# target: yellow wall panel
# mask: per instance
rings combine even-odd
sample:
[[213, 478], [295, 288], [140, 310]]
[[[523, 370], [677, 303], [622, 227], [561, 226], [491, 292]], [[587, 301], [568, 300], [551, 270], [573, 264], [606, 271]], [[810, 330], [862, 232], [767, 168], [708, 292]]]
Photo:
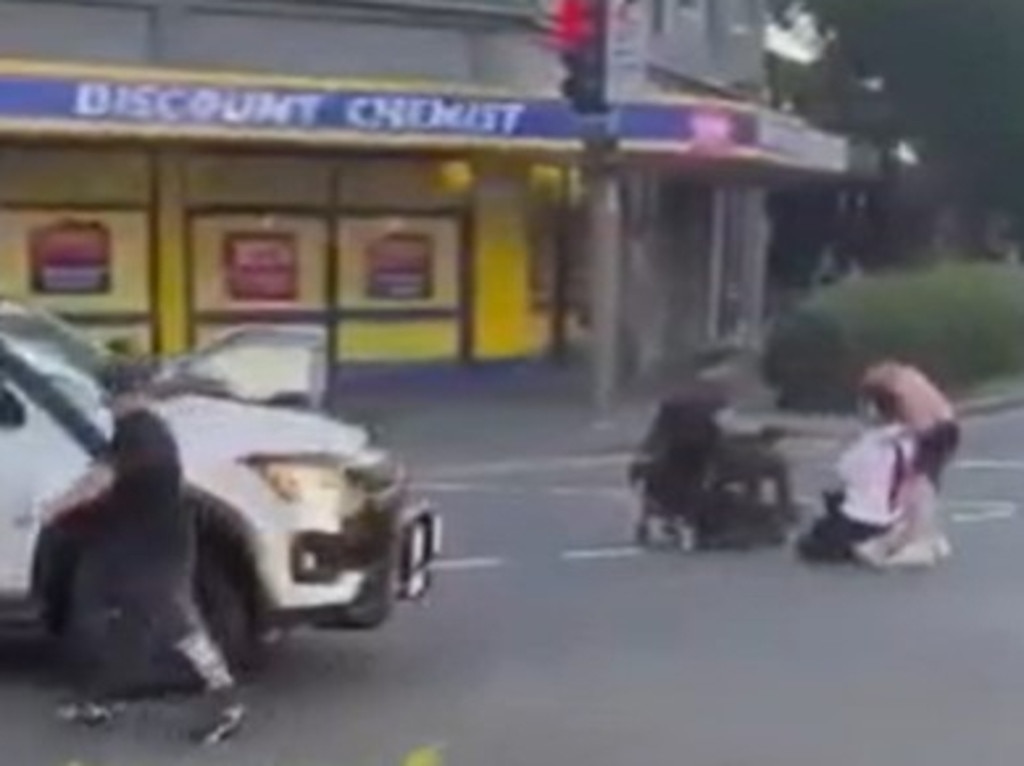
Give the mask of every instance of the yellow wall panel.
[[528, 224], [528, 210], [524, 175], [515, 168], [485, 167], [476, 191], [474, 225], [475, 256], [474, 334], [476, 357], [483, 359], [513, 358], [529, 354], [533, 350], [532, 313], [530, 290], [531, 257]]
[[[191, 226], [191, 276], [194, 308], [199, 311], [308, 310], [322, 310], [326, 304], [325, 281], [328, 234], [326, 225], [318, 219], [296, 216], [280, 216], [222, 215], [218, 214], [193, 218]], [[297, 245], [298, 269], [298, 300], [278, 302], [232, 300], [227, 291], [224, 264], [224, 245], [226, 236], [242, 232], [263, 232], [293, 234]]]
[[179, 354], [187, 348], [189, 323], [188, 310], [189, 287], [186, 265], [186, 250], [183, 203], [183, 161], [179, 152], [169, 149], [162, 149], [158, 156], [155, 170], [157, 174], [156, 227], [157, 233], [156, 252], [156, 264], [157, 306], [156, 304], [158, 352], [162, 354]]
[[317, 158], [277, 156], [201, 155], [190, 158], [186, 165], [186, 192], [189, 203], [199, 205], [259, 205], [324, 206], [328, 203], [330, 185], [331, 167], [329, 160]]
[[454, 320], [434, 320], [428, 321], [410, 320], [406, 322], [388, 321], [383, 322], [363, 321], [346, 321], [341, 324], [338, 341], [338, 358], [342, 365], [346, 362], [386, 362], [455, 360], [458, 355], [459, 340], [458, 323]]
[[[435, 308], [455, 310], [458, 306], [459, 292], [461, 238], [459, 220], [449, 217], [398, 216], [364, 217], [345, 217], [338, 222], [337, 233], [339, 264], [339, 282], [337, 288], [337, 305], [346, 308], [393, 310]], [[422, 236], [433, 244], [428, 277], [432, 283], [432, 295], [423, 299], [396, 299], [378, 298], [368, 294], [367, 283], [371, 269], [369, 251], [373, 243], [390, 234]]]
[[339, 202], [345, 209], [412, 210], [451, 208], [466, 204], [463, 184], [452, 182], [449, 164], [427, 160], [347, 160], [342, 163], [339, 177], [340, 187], [337, 191]]
[[81, 205], [85, 204], [148, 205], [151, 187], [151, 163], [143, 152], [115, 151], [96, 148], [11, 147], [0, 149], [0, 201], [10, 204], [58, 204]]
[[[82, 211], [68, 210], [38, 210], [0, 211], [0, 291], [13, 296], [29, 298], [36, 303], [52, 310], [81, 313], [117, 313], [148, 312], [150, 308], [150, 249], [148, 216], [142, 212], [106, 211]], [[38, 227], [68, 221], [90, 224], [99, 223], [109, 232], [111, 245], [110, 260], [111, 284], [108, 293], [93, 295], [38, 295], [32, 290], [29, 248], [30, 233]]]

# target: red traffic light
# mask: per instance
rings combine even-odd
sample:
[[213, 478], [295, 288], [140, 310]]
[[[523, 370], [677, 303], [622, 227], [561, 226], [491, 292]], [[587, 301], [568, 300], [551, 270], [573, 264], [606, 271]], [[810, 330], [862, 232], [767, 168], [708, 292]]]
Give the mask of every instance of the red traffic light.
[[592, 7], [589, 0], [559, 0], [553, 16], [552, 41], [556, 48], [564, 52], [577, 49], [588, 41], [594, 33], [595, 26], [594, 21], [591, 17]]

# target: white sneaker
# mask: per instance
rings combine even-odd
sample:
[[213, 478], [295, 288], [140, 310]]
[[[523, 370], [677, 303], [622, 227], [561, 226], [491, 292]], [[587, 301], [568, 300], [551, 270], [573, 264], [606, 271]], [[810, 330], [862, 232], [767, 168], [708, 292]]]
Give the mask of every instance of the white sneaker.
[[922, 541], [909, 544], [888, 556], [883, 564], [887, 568], [903, 568], [907, 569], [920, 568], [930, 568], [936, 566], [941, 560], [939, 549], [933, 541]]
[[857, 561], [862, 564], [876, 568], [885, 568], [890, 557], [884, 541], [879, 539], [871, 539], [854, 547], [854, 554]]

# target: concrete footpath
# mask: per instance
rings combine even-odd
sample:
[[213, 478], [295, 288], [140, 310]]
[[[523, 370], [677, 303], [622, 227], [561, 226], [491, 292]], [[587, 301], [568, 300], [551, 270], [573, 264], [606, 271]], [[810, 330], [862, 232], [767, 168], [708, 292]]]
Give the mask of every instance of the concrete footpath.
[[[342, 414], [355, 421], [371, 425], [383, 443], [403, 453], [419, 465], [429, 466], [457, 462], [478, 462], [619, 453], [632, 450], [642, 437], [653, 413], [657, 396], [638, 394], [625, 397], [613, 413], [604, 420], [597, 421], [578, 380], [559, 378], [522, 386], [482, 387], [468, 389], [364, 393], [342, 396]], [[849, 417], [797, 415], [770, 410], [755, 403], [739, 404], [736, 418], [745, 428], [773, 424], [788, 430], [792, 439], [835, 441], [849, 436], [857, 429], [857, 421]], [[958, 407], [965, 418], [1024, 406], [1024, 380], [1018, 385], [1004, 386], [997, 392], [962, 400]]]

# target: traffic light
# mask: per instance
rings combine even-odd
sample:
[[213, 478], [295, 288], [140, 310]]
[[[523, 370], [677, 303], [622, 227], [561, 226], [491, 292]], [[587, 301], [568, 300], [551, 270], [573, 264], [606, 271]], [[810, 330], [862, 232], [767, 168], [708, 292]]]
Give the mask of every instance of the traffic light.
[[564, 71], [560, 92], [576, 113], [583, 115], [603, 115], [609, 110], [606, 95], [606, 57], [607, 21], [604, 0], [560, 0], [555, 15], [555, 43], [559, 52]]

